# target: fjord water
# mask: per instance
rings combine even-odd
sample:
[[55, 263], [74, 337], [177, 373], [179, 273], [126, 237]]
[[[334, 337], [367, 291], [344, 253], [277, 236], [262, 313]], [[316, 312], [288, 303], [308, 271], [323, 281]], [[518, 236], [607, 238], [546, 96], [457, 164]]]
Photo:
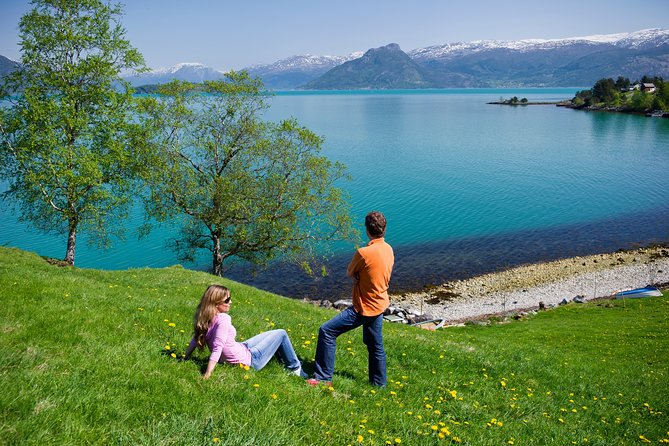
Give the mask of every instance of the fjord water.
[[[291, 116], [325, 139], [323, 154], [346, 165], [352, 181], [340, 183], [350, 193], [353, 213], [359, 226], [368, 210], [382, 210], [389, 221], [387, 239], [395, 248], [397, 260], [392, 285], [395, 291], [411, 289], [523, 263], [608, 251], [669, 240], [669, 120], [635, 115], [576, 111], [551, 105], [507, 106], [485, 104], [503, 97], [525, 97], [530, 101], [556, 101], [573, 97], [577, 89], [467, 90], [355, 92], [288, 92], [275, 95], [266, 117], [272, 121]], [[308, 278], [289, 266], [276, 265], [253, 276], [242, 266], [231, 267], [229, 276], [285, 295], [323, 297], [349, 294], [349, 285], [343, 273], [353, 246], [335, 246], [327, 278]], [[132, 234], [109, 251], [100, 251], [79, 242], [77, 266], [114, 269], [171, 265], [179, 262], [164, 242], [175, 234], [175, 229], [165, 226], [139, 242]], [[4, 208], [0, 214], [0, 244], [20, 247], [46, 256], [63, 257], [65, 238], [32, 232]], [[191, 267], [206, 269], [210, 260], [204, 255]], [[140, 211], [127, 224], [132, 229], [143, 221]]]

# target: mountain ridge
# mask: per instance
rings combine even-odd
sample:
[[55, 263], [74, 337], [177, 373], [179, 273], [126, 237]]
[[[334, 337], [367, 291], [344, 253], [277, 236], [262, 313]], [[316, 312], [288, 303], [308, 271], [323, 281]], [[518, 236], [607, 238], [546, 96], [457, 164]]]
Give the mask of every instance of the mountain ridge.
[[306, 84], [302, 89], [396, 89], [419, 88], [429, 88], [430, 83], [424, 70], [404, 52], [400, 48], [398, 44], [392, 43], [385, 46], [368, 50], [362, 57], [346, 62], [333, 68], [317, 79]]
[[[632, 32], [557, 39], [480, 40], [428, 46], [404, 52], [395, 44], [340, 56], [295, 55], [272, 63], [255, 65], [245, 68], [252, 76], [261, 78], [267, 88], [276, 90], [319, 89], [461, 88], [474, 87], [535, 87], [588, 86], [602, 78], [624, 76], [635, 80], [647, 74], [669, 78], [669, 31], [658, 27]], [[174, 79], [195, 82], [220, 79], [225, 73], [199, 63], [181, 63], [168, 68], [157, 69], [147, 73], [123, 77], [134, 86], [162, 84]], [[383, 48], [397, 50], [403, 53], [390, 54], [382, 65], [377, 58], [376, 65], [372, 68], [370, 51]], [[7, 59], [5, 66], [13, 68], [16, 63]]]

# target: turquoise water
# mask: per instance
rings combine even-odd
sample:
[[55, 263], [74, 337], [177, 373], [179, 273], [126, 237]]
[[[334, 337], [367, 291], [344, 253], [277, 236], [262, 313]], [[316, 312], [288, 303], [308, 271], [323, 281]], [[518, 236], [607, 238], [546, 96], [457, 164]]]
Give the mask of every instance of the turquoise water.
[[[274, 97], [267, 118], [273, 120], [293, 116], [301, 123], [326, 139], [322, 153], [347, 165], [353, 181], [340, 184], [350, 192], [354, 215], [360, 223], [368, 210], [376, 209], [385, 212], [389, 223], [387, 237], [399, 255], [393, 284], [401, 289], [530, 261], [630, 247], [640, 243], [669, 242], [669, 120], [632, 115], [584, 112], [543, 105], [516, 107], [485, 104], [503, 97], [526, 97], [531, 101], [555, 101], [572, 97], [578, 89], [530, 89], [516, 90], [476, 89], [466, 90], [355, 92], [283, 92]], [[99, 251], [79, 242], [77, 266], [115, 269], [148, 266], [158, 267], [179, 263], [164, 243], [174, 231], [167, 226], [140, 242], [133, 235], [110, 251]], [[331, 280], [328, 291], [342, 284], [341, 269], [350, 254], [350, 247], [337, 247], [331, 266], [331, 279], [316, 282], [299, 278], [289, 285], [285, 283], [283, 269], [277, 266], [255, 277], [246, 276], [246, 269], [231, 269], [230, 276], [290, 295], [300, 295]], [[0, 244], [20, 247], [53, 257], [64, 256], [65, 238], [32, 233], [5, 208], [0, 213]], [[210, 260], [205, 256], [191, 268], [207, 268]], [[139, 213], [127, 226], [134, 227], [142, 221]]]

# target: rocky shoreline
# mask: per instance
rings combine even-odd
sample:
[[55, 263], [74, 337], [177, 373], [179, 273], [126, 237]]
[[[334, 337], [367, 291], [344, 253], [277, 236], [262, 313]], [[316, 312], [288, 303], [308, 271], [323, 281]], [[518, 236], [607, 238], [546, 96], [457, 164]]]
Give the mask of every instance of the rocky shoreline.
[[411, 313], [446, 319], [450, 325], [502, 314], [513, 313], [554, 306], [566, 300], [570, 301], [580, 295], [583, 301], [610, 296], [618, 290], [641, 287], [651, 284], [659, 284], [665, 287], [669, 284], [669, 246], [655, 246], [635, 250], [570, 258], [545, 263], [520, 266], [504, 271], [492, 273], [427, 288], [422, 291], [391, 296], [391, 305], [405, 309]]

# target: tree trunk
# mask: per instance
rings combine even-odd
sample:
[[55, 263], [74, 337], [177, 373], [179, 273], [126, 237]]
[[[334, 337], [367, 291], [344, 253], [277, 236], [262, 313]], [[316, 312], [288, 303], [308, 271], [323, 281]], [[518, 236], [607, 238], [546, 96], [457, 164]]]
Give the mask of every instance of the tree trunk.
[[68, 226], [69, 227], [66, 254], [64, 261], [70, 266], [74, 266], [75, 260], [76, 234], [77, 221], [70, 218]]
[[220, 250], [220, 238], [217, 236], [213, 236], [213, 274], [222, 277], [223, 275], [223, 267], [222, 269], [223, 259]]

